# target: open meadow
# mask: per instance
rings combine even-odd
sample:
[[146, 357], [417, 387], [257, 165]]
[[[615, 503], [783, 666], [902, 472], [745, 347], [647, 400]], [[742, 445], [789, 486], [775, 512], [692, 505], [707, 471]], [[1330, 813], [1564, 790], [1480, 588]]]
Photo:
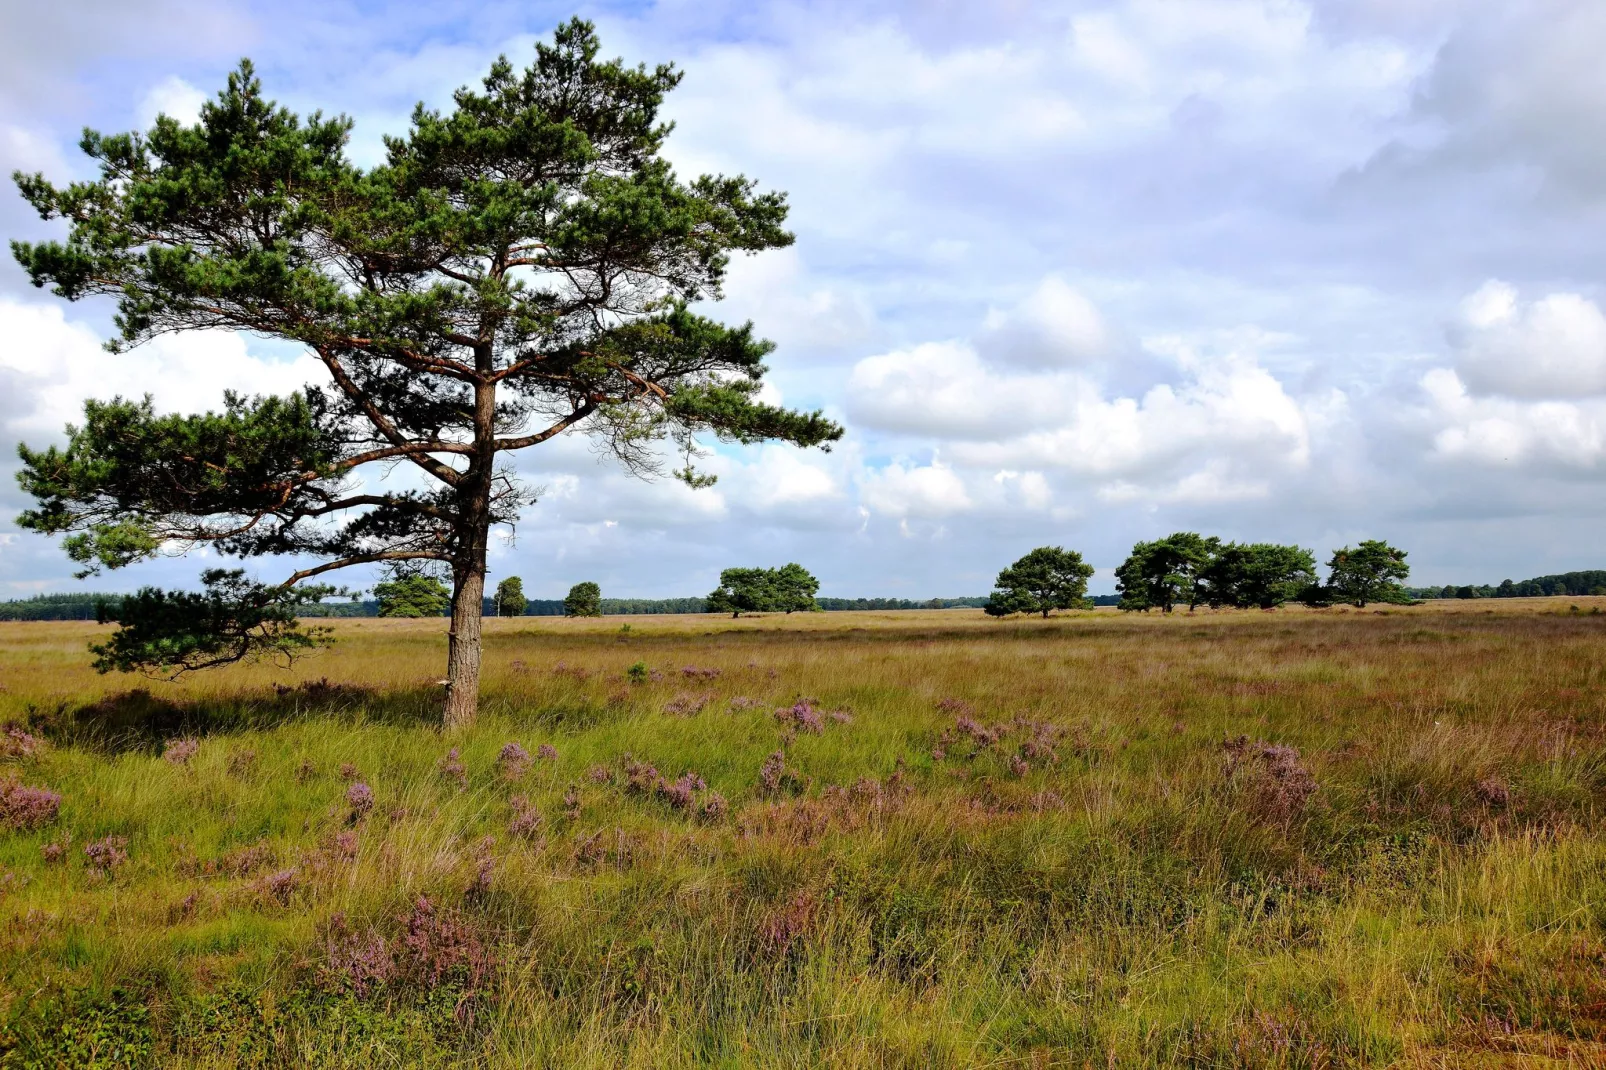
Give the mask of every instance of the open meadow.
[[286, 671], [252, 665], [166, 683], [92, 673], [85, 649], [93, 624], [0, 623], [0, 754], [0, 1066], [578, 1066], [582, 1067], [1581, 1066], [1606, 1064], [1606, 598], [1446, 602], [1417, 607], [1123, 616], [1112, 611], [999, 622], [974, 611], [488, 621], [483, 712], [474, 728], [443, 736], [438, 725], [446, 621], [340, 620], [335, 647]]

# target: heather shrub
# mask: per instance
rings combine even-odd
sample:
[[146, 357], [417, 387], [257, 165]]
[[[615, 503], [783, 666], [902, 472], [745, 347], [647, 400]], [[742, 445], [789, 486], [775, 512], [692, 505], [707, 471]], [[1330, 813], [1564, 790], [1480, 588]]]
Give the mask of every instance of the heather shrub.
[[528, 751], [516, 742], [507, 742], [500, 750], [496, 761], [497, 769], [504, 778], [512, 780], [522, 778], [528, 770], [532, 760]]
[[120, 836], [111, 835], [85, 845], [83, 852], [87, 868], [108, 876], [128, 861], [127, 838]]
[[33, 758], [41, 751], [44, 745], [43, 741], [27, 732], [20, 725], [6, 725], [0, 733], [0, 759], [24, 760]]
[[1230, 785], [1243, 791], [1248, 801], [1248, 813], [1255, 820], [1285, 825], [1302, 816], [1311, 798], [1319, 789], [1315, 779], [1301, 761], [1299, 751], [1294, 747], [1250, 740], [1244, 735], [1223, 744], [1226, 779]]
[[774, 797], [784, 794], [793, 794], [807, 791], [808, 781], [787, 763], [784, 750], [776, 750], [766, 757], [758, 770], [759, 794], [764, 797]]
[[355, 830], [344, 830], [339, 832], [333, 837], [332, 846], [332, 853], [338, 858], [349, 861], [354, 860], [358, 857], [360, 846], [359, 833]]
[[43, 844], [41, 848], [42, 858], [47, 865], [59, 864], [65, 860], [72, 842], [72, 833], [68, 830], [57, 840]]
[[345, 795], [351, 814], [351, 819], [355, 821], [360, 820], [372, 810], [375, 800], [373, 791], [366, 783], [354, 782], [348, 788]]
[[171, 764], [187, 767], [198, 752], [200, 744], [198, 740], [186, 737], [168, 740], [165, 745], [162, 758]]
[[236, 849], [225, 854], [214, 864], [201, 867], [204, 872], [220, 872], [236, 877], [244, 877], [275, 862], [275, 852], [270, 844], [258, 843]]
[[539, 839], [544, 823], [542, 816], [525, 796], [516, 796], [509, 800], [509, 804], [513, 811], [513, 816], [508, 825], [508, 833], [514, 837], [529, 840]]
[[[420, 895], [408, 913], [396, 919], [395, 927], [385, 930], [375, 927], [356, 929], [340, 914], [334, 915], [326, 926], [322, 942], [322, 962], [320, 972], [326, 983], [365, 999], [390, 986], [408, 986], [427, 991], [449, 983], [460, 989], [466, 1000], [484, 992], [493, 979], [498, 956], [466, 915]], [[465, 1014], [473, 1010], [466, 1002], [458, 1008]]]
[[695, 694], [683, 693], [676, 696], [664, 705], [664, 711], [667, 715], [686, 717], [700, 713], [714, 698], [713, 693]]
[[468, 779], [467, 768], [460, 758], [458, 748], [450, 748], [446, 755], [437, 761], [437, 769], [441, 777], [452, 782], [460, 789], [466, 788]]
[[47, 789], [28, 786], [12, 781], [0, 781], [0, 827], [18, 830], [29, 830], [39, 828], [56, 820], [62, 799], [60, 795]]
[[775, 719], [783, 725], [810, 734], [822, 734], [824, 724], [821, 714], [811, 699], [803, 699], [789, 707], [775, 710]]
[[283, 869], [264, 876], [257, 884], [256, 889], [259, 896], [266, 900], [270, 900], [281, 905], [288, 905], [300, 885], [300, 877], [295, 869]]

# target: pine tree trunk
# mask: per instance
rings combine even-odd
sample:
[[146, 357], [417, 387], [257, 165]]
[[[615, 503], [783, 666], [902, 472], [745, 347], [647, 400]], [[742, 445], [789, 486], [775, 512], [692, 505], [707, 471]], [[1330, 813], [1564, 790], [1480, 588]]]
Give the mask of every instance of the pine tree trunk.
[[[448, 685], [442, 725], [448, 732], [472, 725], [477, 713], [482, 653], [483, 605], [491, 511], [495, 424], [495, 383], [481, 382], [475, 386], [475, 459], [458, 490], [461, 504], [458, 557], [454, 565], [454, 587], [448, 657]], [[476, 355], [477, 365], [482, 372], [490, 372], [490, 349], [482, 345]]]
[[482, 648], [482, 618], [485, 571], [482, 563], [478, 568], [471, 569], [458, 579], [454, 590], [448, 652], [447, 687], [443, 724], [448, 731], [471, 725], [477, 712]]

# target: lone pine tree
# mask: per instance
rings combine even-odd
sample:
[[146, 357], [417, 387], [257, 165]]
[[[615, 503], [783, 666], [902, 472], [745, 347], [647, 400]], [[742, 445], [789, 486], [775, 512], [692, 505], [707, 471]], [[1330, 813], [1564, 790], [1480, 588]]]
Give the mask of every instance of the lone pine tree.
[[[99, 164], [99, 179], [57, 187], [40, 175], [15, 175], [22, 194], [42, 217], [69, 223], [67, 240], [11, 246], [34, 283], [70, 300], [106, 294], [117, 301], [115, 350], [175, 331], [227, 329], [274, 337], [307, 347], [327, 369], [328, 383], [289, 397], [225, 397], [222, 412], [159, 416], [148, 401], [89, 402], [65, 449], [22, 450], [21, 484], [39, 503], [19, 520], [36, 531], [65, 534], [64, 549], [87, 569], [124, 566], [168, 550], [208, 544], [231, 556], [298, 554], [322, 559], [274, 585], [225, 592], [240, 615], [224, 621], [239, 657], [285, 648], [282, 609], [302, 580], [351, 566], [404, 562], [443, 562], [453, 580], [445, 723], [465, 724], [477, 709], [487, 536], [532, 500], [502, 458], [572, 430], [590, 434], [636, 474], [661, 473], [662, 442], [685, 454], [676, 476], [697, 487], [711, 481], [692, 466], [699, 432], [746, 443], [776, 438], [806, 447], [834, 442], [842, 430], [820, 415], [767, 406], [756, 399], [770, 343], [690, 312], [694, 301], [718, 298], [730, 255], [788, 245], [785, 197], [739, 176], [680, 180], [658, 153], [670, 129], [656, 115], [680, 73], [598, 60], [594, 28], [578, 19], [562, 26], [522, 72], [500, 58], [478, 89], [461, 88], [447, 111], [416, 108], [406, 135], [387, 139], [385, 161], [366, 170], [347, 160], [348, 118], [299, 117], [266, 99], [248, 61], [189, 127], [164, 115], [145, 133], [85, 134], [81, 148]], [[219, 615], [139, 614], [120, 616], [125, 665], [185, 672], [195, 629], [219, 626]], [[424, 476], [426, 489], [392, 489], [358, 470], [404, 461]]]

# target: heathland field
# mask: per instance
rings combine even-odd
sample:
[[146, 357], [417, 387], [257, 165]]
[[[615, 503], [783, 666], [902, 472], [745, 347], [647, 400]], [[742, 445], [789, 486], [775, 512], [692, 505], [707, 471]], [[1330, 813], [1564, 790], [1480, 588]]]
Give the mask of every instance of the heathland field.
[[289, 671], [244, 667], [169, 683], [94, 675], [84, 648], [91, 624], [0, 624], [0, 846], [0, 1065], [773, 1067], [1244, 1066], [1578, 1066], [1606, 1064], [1606, 618], [1591, 599], [1508, 600], [1398, 608], [1134, 617], [1105, 612], [1001, 623], [969, 610], [727, 619], [716, 617], [489, 621], [485, 696], [478, 725], [453, 737], [437, 731], [444, 621], [339, 621], [337, 646]]

